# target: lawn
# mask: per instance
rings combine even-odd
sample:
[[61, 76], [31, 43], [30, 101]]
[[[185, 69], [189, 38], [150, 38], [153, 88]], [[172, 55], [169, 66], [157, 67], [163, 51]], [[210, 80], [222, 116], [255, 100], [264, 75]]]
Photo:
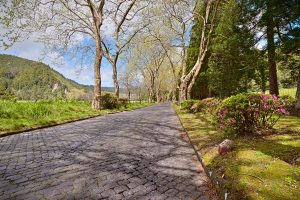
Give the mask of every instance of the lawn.
[[[295, 87], [291, 88], [280, 88], [279, 91], [280, 96], [283, 96], [288, 95], [292, 97], [295, 97], [296, 95], [297, 88]], [[269, 90], [267, 90], [266, 93], [269, 94]]]
[[295, 165], [295, 160], [300, 157], [300, 119], [295, 117], [285, 117], [280, 120], [276, 126], [277, 134], [261, 137], [247, 137], [231, 138], [236, 145], [233, 151], [222, 156], [218, 155], [217, 150], [217, 145], [227, 136], [222, 132], [217, 130], [211, 125], [211, 121], [209, 117], [202, 114], [192, 114], [175, 107], [176, 110], [193, 143], [197, 146], [205, 164], [209, 169], [215, 172], [220, 179], [223, 179], [230, 198], [236, 200], [240, 199], [275, 200], [298, 200], [300, 196], [300, 168], [299, 163]]
[[62, 101], [56, 100], [54, 101], [48, 101], [26, 102], [0, 101], [0, 135], [6, 134], [10, 132], [22, 131], [30, 129], [36, 128], [63, 123], [86, 118], [96, 116], [117, 112], [125, 110], [131, 110], [148, 106], [150, 105], [146, 103], [130, 103], [126, 108], [122, 107], [118, 109], [112, 110], [103, 110], [99, 111], [92, 109], [89, 103], [82, 101]]

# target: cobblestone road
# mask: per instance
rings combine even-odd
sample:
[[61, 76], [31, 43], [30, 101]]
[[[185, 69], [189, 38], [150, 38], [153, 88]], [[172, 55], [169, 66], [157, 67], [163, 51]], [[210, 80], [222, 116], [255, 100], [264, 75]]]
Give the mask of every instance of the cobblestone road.
[[190, 145], [184, 140], [182, 128], [177, 117], [169, 104], [163, 104], [142, 109], [105, 116], [45, 129], [38, 130], [16, 135], [0, 138], [0, 199], [118, 199], [216, 199], [213, 193], [208, 180]]

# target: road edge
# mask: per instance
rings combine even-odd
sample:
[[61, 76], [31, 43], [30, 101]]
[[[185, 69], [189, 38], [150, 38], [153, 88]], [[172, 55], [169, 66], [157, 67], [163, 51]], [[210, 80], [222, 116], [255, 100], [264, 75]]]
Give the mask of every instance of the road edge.
[[197, 157], [201, 164], [206, 174], [209, 178], [214, 188], [215, 188], [219, 199], [225, 200], [229, 200], [227, 190], [226, 190], [223, 182], [218, 179], [214, 172], [209, 170], [206, 166], [205, 163], [201, 157], [201, 155], [198, 148], [192, 141], [188, 133], [181, 120], [181, 119], [176, 111], [176, 110], [172, 104], [172, 108], [176, 114], [177, 117], [183, 129], [189, 140], [190, 145], [191, 145], [195, 152]]

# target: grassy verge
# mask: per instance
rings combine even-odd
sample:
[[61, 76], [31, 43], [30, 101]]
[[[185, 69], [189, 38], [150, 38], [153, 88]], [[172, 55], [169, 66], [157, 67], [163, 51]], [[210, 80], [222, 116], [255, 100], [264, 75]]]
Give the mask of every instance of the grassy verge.
[[[280, 88], [279, 90], [279, 94], [282, 96], [288, 95], [292, 97], [295, 97], [296, 95], [297, 88], [295, 87], [291, 88]], [[269, 94], [269, 90], [267, 90], [266, 93]]]
[[175, 107], [178, 114], [192, 141], [198, 148], [206, 166], [217, 174], [219, 178], [223, 178], [226, 186], [230, 194], [230, 199], [234, 199], [281, 200], [298, 200], [300, 196], [300, 168], [299, 163], [295, 165], [295, 160], [300, 157], [300, 119], [295, 117], [285, 117], [281, 119], [275, 127], [279, 134], [262, 137], [248, 137], [232, 138], [236, 145], [235, 150], [220, 157], [217, 152], [217, 146], [222, 140], [226, 138], [225, 134], [217, 130], [211, 125], [209, 117], [201, 114], [192, 114]]
[[23, 131], [30, 129], [59, 124], [73, 121], [90, 117], [114, 113], [125, 110], [132, 110], [144, 107], [151, 105], [147, 103], [130, 103], [126, 108], [122, 107], [118, 109], [112, 110], [103, 110], [99, 111], [92, 109], [89, 103], [81, 101], [49, 101], [27, 102], [22, 102], [0, 101], [0, 135], [6, 134], [10, 132]]

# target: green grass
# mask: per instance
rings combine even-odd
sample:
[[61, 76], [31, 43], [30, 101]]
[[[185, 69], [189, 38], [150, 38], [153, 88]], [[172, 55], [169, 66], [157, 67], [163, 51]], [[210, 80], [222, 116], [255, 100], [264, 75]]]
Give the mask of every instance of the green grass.
[[225, 134], [215, 129], [211, 124], [208, 116], [188, 113], [175, 107], [192, 141], [198, 148], [207, 167], [215, 172], [220, 178], [224, 177], [226, 187], [229, 191], [231, 199], [280, 200], [298, 200], [300, 196], [300, 166], [294, 164], [295, 159], [300, 158], [300, 119], [296, 117], [285, 117], [281, 119], [275, 127], [279, 134], [262, 137], [248, 137], [232, 138], [236, 145], [233, 151], [222, 156], [218, 155], [217, 146], [222, 140], [226, 138]]
[[[279, 91], [280, 96], [283, 96], [288, 95], [293, 97], [297, 96], [296, 95], [297, 88], [295, 87], [293, 88], [280, 88]], [[269, 94], [269, 90], [267, 90], [266, 93]]]
[[86, 118], [96, 116], [112, 113], [125, 110], [131, 110], [148, 106], [150, 105], [146, 103], [130, 103], [127, 108], [121, 107], [120, 109], [110, 110], [102, 110], [100, 111], [92, 109], [89, 103], [81, 101], [60, 101], [56, 100], [54, 101], [50, 101], [24, 102], [0, 101], [0, 135], [5, 134], [11, 132], [20, 131], [52, 125], [59, 124], [72, 121]]

